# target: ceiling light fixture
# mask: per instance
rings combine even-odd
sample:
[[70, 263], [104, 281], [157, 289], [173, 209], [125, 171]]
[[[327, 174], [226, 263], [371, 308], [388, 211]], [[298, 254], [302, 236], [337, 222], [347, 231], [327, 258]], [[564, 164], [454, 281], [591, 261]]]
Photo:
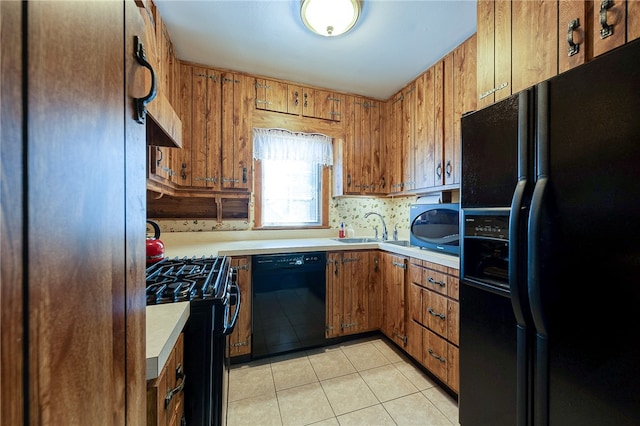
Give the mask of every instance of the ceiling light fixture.
[[337, 36], [347, 32], [354, 26], [360, 14], [361, 0], [301, 0], [301, 7], [300, 12], [302, 20], [307, 27], [312, 31], [323, 36]]

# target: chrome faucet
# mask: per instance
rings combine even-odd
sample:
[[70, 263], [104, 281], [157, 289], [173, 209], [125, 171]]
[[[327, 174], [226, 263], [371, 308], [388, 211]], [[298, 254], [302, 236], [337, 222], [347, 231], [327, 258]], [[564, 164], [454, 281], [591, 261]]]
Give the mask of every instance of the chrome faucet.
[[382, 237], [383, 241], [387, 241], [388, 239], [388, 233], [385, 221], [384, 220], [383, 216], [378, 213], [374, 212], [368, 212], [364, 214], [364, 218], [366, 218], [371, 215], [375, 215], [379, 217], [382, 223], [383, 229]]

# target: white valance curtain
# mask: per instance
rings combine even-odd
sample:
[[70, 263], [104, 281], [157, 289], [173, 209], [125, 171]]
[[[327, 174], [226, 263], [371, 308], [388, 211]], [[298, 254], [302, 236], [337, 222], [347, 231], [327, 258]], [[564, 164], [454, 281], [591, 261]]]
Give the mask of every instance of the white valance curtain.
[[253, 158], [259, 160], [297, 160], [324, 165], [333, 165], [332, 139], [328, 136], [322, 134], [296, 133], [281, 129], [275, 129], [253, 128]]

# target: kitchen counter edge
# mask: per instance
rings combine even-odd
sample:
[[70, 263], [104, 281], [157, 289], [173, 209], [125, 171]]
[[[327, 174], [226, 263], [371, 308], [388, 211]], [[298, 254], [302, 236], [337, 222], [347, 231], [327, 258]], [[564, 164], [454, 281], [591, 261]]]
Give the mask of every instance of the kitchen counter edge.
[[156, 305], [151, 305], [146, 307], [146, 380], [151, 380], [157, 378], [162, 370], [186, 323], [190, 313], [190, 302], [178, 302]]

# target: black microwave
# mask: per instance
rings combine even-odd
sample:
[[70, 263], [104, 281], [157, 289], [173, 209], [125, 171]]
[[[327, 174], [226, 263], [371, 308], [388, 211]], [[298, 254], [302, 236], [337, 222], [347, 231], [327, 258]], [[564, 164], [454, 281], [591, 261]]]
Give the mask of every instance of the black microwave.
[[459, 209], [459, 204], [455, 203], [446, 203], [444, 204], [412, 204], [410, 207], [410, 244], [421, 248], [448, 253], [459, 256], [459, 241], [460, 231], [459, 218], [460, 214]]

